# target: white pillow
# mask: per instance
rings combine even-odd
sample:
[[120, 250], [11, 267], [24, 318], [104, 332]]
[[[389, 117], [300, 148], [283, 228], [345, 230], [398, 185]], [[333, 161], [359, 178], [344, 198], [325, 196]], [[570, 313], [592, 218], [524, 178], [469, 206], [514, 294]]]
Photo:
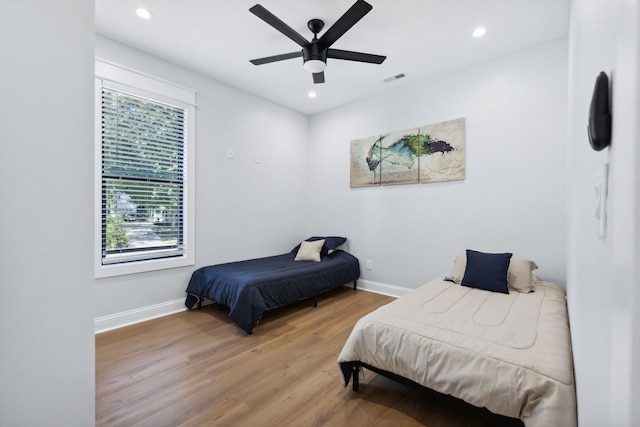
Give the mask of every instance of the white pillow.
[[538, 268], [538, 265], [533, 261], [516, 258], [512, 257], [510, 263], [508, 271], [508, 276], [507, 278], [509, 287], [519, 292], [527, 293], [533, 291], [535, 279], [532, 273], [532, 271]]
[[295, 257], [295, 261], [313, 261], [317, 262], [321, 261], [320, 253], [325, 241], [323, 238], [322, 240], [308, 241], [302, 241], [299, 249]]
[[[512, 257], [508, 269], [507, 279], [509, 288], [518, 292], [527, 293], [533, 291], [534, 283], [536, 280], [532, 273], [532, 271], [538, 268], [538, 265], [533, 261], [516, 258]], [[466, 255], [461, 255], [455, 258], [452, 274], [452, 277], [455, 283], [461, 283], [463, 277], [466, 269]]]

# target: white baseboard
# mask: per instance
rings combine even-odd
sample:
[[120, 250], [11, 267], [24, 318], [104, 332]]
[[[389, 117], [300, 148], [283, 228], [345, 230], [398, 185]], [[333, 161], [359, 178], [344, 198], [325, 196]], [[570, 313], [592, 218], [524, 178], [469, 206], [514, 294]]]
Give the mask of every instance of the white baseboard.
[[[96, 334], [149, 320], [183, 311], [186, 311], [185, 302], [185, 298], [175, 300], [105, 316], [99, 317], [95, 319], [95, 332]], [[410, 289], [382, 283], [359, 279], [357, 282], [357, 289], [381, 294], [394, 297], [399, 297], [412, 290]], [[353, 287], [352, 282], [344, 286]]]
[[411, 291], [412, 289], [372, 281], [359, 279], [357, 282], [357, 289], [368, 291], [394, 297], [400, 297]]
[[175, 300], [127, 311], [101, 317], [95, 318], [95, 334], [100, 333], [160, 317], [186, 310], [184, 297], [181, 299]]

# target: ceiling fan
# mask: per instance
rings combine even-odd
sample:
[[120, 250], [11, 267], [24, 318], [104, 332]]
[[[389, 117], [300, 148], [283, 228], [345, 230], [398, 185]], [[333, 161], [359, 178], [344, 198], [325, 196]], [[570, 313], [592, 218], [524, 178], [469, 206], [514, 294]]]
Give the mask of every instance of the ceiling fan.
[[308, 23], [308, 27], [313, 34], [313, 38], [310, 42], [258, 3], [249, 9], [252, 13], [298, 44], [302, 49], [294, 52], [250, 60], [255, 66], [299, 57], [303, 57], [303, 68], [313, 74], [313, 83], [325, 83], [324, 72], [328, 58], [378, 64], [382, 63], [387, 58], [385, 56], [342, 50], [332, 49], [332, 45], [371, 10], [372, 6], [364, 0], [357, 0], [355, 4], [346, 12], [318, 39], [317, 35], [324, 28], [324, 22], [319, 19], [311, 19]]

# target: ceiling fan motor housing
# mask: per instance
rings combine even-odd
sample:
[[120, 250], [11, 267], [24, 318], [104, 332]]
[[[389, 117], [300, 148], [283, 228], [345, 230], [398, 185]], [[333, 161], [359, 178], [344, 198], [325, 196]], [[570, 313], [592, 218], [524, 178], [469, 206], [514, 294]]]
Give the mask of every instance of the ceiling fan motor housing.
[[326, 63], [327, 55], [328, 48], [320, 46], [316, 43], [310, 43], [306, 45], [302, 48], [303, 56], [303, 62], [306, 62], [310, 60], [319, 60]]

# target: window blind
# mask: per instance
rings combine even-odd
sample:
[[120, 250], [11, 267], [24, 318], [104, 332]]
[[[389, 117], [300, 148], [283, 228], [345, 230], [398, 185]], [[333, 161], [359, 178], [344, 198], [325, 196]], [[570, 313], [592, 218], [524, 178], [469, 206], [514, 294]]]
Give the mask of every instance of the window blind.
[[102, 236], [102, 265], [180, 256], [184, 254], [184, 183], [185, 109], [103, 87], [102, 92], [102, 208], [101, 212]]

